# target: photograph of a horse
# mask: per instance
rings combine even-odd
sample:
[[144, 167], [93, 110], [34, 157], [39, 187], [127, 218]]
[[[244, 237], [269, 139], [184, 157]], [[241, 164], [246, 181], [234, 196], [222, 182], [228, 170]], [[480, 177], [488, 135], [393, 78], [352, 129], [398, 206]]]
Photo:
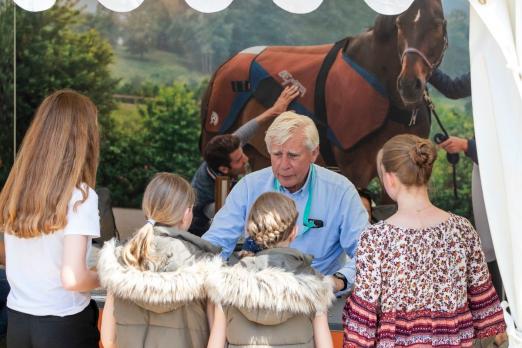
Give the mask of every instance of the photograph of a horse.
[[[357, 35], [340, 40], [336, 43], [314, 46], [260, 46], [246, 49], [233, 56], [216, 70], [211, 79], [201, 104], [201, 149], [215, 135], [231, 132], [269, 107], [275, 100], [285, 85], [293, 84], [299, 87], [300, 95], [288, 108], [298, 113], [311, 117], [318, 126], [321, 140], [319, 163], [337, 167], [358, 187], [366, 187], [376, 173], [375, 157], [378, 150], [389, 139], [397, 134], [410, 133], [428, 138], [431, 123], [429, 110], [424, 97], [427, 83], [432, 73], [442, 61], [447, 45], [446, 23], [440, 0], [416, 0], [407, 11], [397, 16], [377, 15], [373, 27]], [[269, 156], [264, 146], [264, 128], [244, 147], [254, 171], [269, 165]]]

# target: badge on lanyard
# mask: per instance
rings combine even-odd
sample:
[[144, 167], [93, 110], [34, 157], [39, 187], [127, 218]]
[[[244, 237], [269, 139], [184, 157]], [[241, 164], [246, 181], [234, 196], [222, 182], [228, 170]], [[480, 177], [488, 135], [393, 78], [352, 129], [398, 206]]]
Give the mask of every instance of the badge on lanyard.
[[[315, 182], [315, 169], [314, 165], [311, 165], [310, 174], [310, 181], [308, 185], [308, 195], [307, 200], [303, 214], [303, 228], [302, 232], [298, 234], [301, 235], [307, 232], [312, 228], [319, 228], [324, 226], [323, 221], [315, 219], [309, 218], [311, 208], [313, 187]], [[280, 193], [281, 189], [281, 185], [278, 179], [274, 177], [274, 190]]]

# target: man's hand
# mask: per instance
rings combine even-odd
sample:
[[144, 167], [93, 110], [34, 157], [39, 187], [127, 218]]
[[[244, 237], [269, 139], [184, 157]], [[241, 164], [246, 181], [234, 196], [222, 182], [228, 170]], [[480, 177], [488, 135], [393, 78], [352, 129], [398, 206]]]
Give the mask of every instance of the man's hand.
[[267, 121], [271, 121], [271, 120], [287, 110], [289, 104], [299, 95], [299, 90], [295, 85], [285, 87], [281, 94], [276, 101], [273, 106], [265, 110], [263, 113], [256, 117], [257, 123], [262, 123]]
[[340, 291], [344, 288], [344, 284], [342, 280], [338, 279], [339, 278], [332, 277], [335, 283], [335, 292], [339, 292]]
[[446, 151], [451, 154], [462, 152], [466, 152], [468, 149], [468, 141], [467, 139], [451, 136], [445, 141], [438, 145]]
[[281, 94], [274, 104], [270, 109], [272, 112], [272, 116], [276, 116], [287, 110], [288, 106], [299, 94], [299, 90], [295, 85], [290, 85], [285, 87]]
[[344, 289], [344, 284], [343, 280], [339, 279], [340, 278], [335, 277], [332, 275], [331, 275], [327, 277], [329, 277], [331, 278], [334, 284], [334, 292], [336, 293]]

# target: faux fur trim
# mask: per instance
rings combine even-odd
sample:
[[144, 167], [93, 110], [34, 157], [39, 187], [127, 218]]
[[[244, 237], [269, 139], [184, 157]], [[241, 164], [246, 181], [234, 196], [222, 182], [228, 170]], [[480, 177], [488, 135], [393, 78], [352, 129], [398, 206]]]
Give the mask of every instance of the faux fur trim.
[[250, 271], [238, 264], [231, 267], [224, 267], [213, 273], [209, 273], [206, 286], [209, 298], [216, 303], [254, 310], [255, 309], [265, 309], [280, 312], [288, 312], [299, 314], [312, 315], [319, 312], [326, 312], [335, 298], [333, 291], [334, 284], [330, 277], [320, 277], [308, 274], [294, 274], [279, 268], [269, 268], [258, 271]]
[[206, 298], [205, 281], [207, 274], [216, 272], [222, 266], [222, 259], [218, 256], [203, 259], [189, 266], [183, 266], [172, 272], [141, 271], [135, 268], [123, 265], [117, 260], [121, 251], [121, 246], [117, 247], [114, 239], [106, 242], [100, 253], [97, 268], [99, 274], [101, 285], [113, 293], [116, 297], [127, 300], [152, 304], [165, 304], [184, 303]]

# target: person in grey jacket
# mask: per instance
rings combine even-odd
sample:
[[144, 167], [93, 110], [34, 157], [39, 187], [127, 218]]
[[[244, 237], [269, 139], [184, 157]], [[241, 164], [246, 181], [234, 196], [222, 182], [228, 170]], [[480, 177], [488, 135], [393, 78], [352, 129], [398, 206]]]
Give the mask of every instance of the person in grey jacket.
[[101, 252], [97, 267], [102, 285], [107, 288], [108, 294], [103, 313], [101, 339], [105, 348], [145, 348], [174, 346], [184, 348], [204, 348], [207, 344], [213, 305], [207, 302], [205, 280], [208, 273], [214, 273], [223, 265], [219, 254], [221, 249], [186, 231], [192, 219], [192, 208], [195, 198], [189, 183], [179, 176], [168, 173], [158, 173], [147, 186], [143, 200], [143, 209], [148, 219], [146, 223], [129, 242], [122, 246], [117, 246], [114, 240], [106, 243]]
[[334, 298], [333, 289], [334, 284], [331, 278], [322, 275], [311, 267], [312, 256], [304, 254], [298, 250], [288, 247], [297, 234], [296, 224], [298, 215], [295, 202], [281, 193], [267, 192], [260, 195], [251, 208], [246, 225], [246, 231], [263, 250], [255, 254], [247, 255], [229, 267], [224, 267], [208, 276], [207, 283], [209, 298], [216, 304], [214, 320], [209, 341], [208, 348], [221, 348], [225, 346], [232, 348], [262, 347], [331, 348], [332, 344], [327, 317], [327, 310]]

